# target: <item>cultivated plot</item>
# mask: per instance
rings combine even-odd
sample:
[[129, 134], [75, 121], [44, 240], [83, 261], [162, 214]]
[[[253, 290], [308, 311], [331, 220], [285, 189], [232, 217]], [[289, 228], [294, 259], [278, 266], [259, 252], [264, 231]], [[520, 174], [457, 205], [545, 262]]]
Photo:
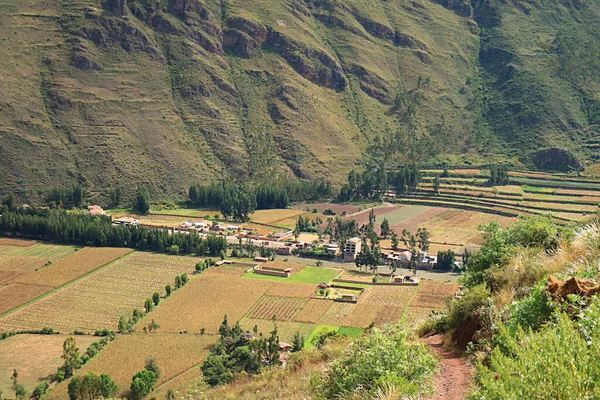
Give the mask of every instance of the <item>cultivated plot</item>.
[[334, 302], [332, 300], [320, 299], [310, 299], [306, 304], [303, 309], [299, 312], [295, 318], [295, 321], [315, 324], [322, 318], [329, 308]]
[[307, 302], [307, 299], [290, 297], [283, 297], [265, 296], [260, 299], [249, 313], [248, 318], [257, 319], [283, 321], [292, 321], [294, 318]]
[[290, 344], [294, 336], [297, 332], [306, 339], [308, 338], [316, 326], [312, 324], [295, 322], [283, 321], [275, 321], [275, 322], [264, 320], [245, 318], [240, 323], [242, 328], [245, 330], [253, 331], [255, 327], [259, 333], [263, 333], [263, 336], [268, 337], [271, 331], [277, 326], [277, 331], [280, 341], [286, 342]]
[[[133, 375], [144, 368], [146, 360], [150, 357], [155, 357], [160, 370], [159, 385], [191, 369], [196, 368], [204, 359], [210, 350], [210, 348], [217, 340], [217, 336], [197, 335], [184, 335], [165, 333], [138, 333], [119, 336], [91, 361], [78, 371], [76, 375], [84, 375], [88, 372], [93, 372], [97, 374], [106, 373], [120, 386], [119, 397], [127, 397]], [[68, 398], [67, 389], [69, 381], [65, 381], [53, 389], [47, 400]]]
[[411, 299], [409, 306], [412, 307], [420, 307], [432, 309], [438, 309], [444, 307], [448, 299], [453, 297], [459, 286], [457, 283], [444, 283], [431, 280], [422, 280], [420, 283], [418, 293]]
[[223, 273], [217, 268], [211, 268], [194, 278], [183, 288], [176, 292], [153, 312], [149, 318], [155, 319], [160, 325], [163, 332], [175, 332], [186, 331], [197, 333], [203, 328], [209, 333], [216, 333], [226, 314], [231, 324], [241, 319], [265, 293], [273, 285], [273, 281], [238, 278], [230, 274]]
[[[11, 388], [12, 382], [10, 378], [15, 368], [19, 374], [19, 383], [23, 384], [30, 394], [38, 384], [50, 377], [65, 362], [61, 357], [63, 353], [63, 343], [69, 335], [34, 335], [24, 334], [10, 337], [0, 342], [0, 390], [8, 397], [13, 392]], [[93, 336], [75, 336], [76, 342], [81, 354], [91, 343], [101, 339]]]
[[157, 291], [163, 294], [165, 285], [174, 283], [175, 276], [191, 272], [197, 259], [190, 257], [183, 257], [160, 255], [149, 253], [137, 252], [132, 255], [116, 262], [108, 267], [89, 276], [34, 303], [0, 319], [0, 330], [14, 331], [38, 329], [48, 326], [62, 332], [71, 332], [75, 330], [90, 332], [103, 328], [116, 329], [120, 315], [130, 316], [134, 309], [143, 309], [144, 301]]

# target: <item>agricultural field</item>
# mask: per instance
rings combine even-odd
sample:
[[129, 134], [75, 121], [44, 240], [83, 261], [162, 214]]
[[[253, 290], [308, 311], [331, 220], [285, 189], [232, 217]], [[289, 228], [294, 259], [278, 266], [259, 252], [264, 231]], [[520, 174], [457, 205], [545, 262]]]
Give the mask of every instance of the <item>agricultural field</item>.
[[2, 239], [0, 246], [0, 296], [4, 299], [0, 304], [0, 315], [29, 302], [49, 292], [105, 265], [129, 253], [131, 249], [93, 248], [80, 248], [72, 246], [52, 245], [17, 239]]
[[184, 287], [175, 293], [155, 310], [149, 318], [155, 319], [157, 323], [161, 325], [161, 331], [175, 333], [186, 330], [192, 333], [197, 333], [203, 328], [210, 334], [216, 334], [225, 314], [231, 323], [240, 320], [254, 305], [274, 283], [268, 280], [264, 280], [239, 278], [218, 268], [211, 268], [193, 279]]
[[[481, 235], [477, 228], [482, 224], [496, 221], [505, 226], [513, 222], [517, 219], [474, 211], [463, 210], [446, 207], [415, 205], [406, 205], [384, 205], [374, 209], [377, 218], [376, 225], [376, 231], [380, 234], [380, 225], [384, 218], [388, 219], [391, 228], [399, 235], [405, 229], [414, 233], [419, 228], [427, 228], [431, 235], [431, 245], [430, 252], [435, 253], [439, 250], [452, 250], [459, 253], [467, 246], [478, 246], [481, 242]], [[345, 218], [356, 220], [359, 225], [368, 223], [369, 209], [358, 214], [349, 215]], [[382, 240], [382, 248], [391, 249], [391, 240]]]
[[[130, 316], [134, 309], [143, 309], [144, 300], [152, 296], [155, 291], [164, 293], [165, 284], [173, 284], [175, 276], [192, 272], [197, 259], [190, 257], [169, 256], [142, 252], [136, 252], [107, 267], [0, 319], [0, 331], [14, 331], [38, 329], [48, 326], [62, 332], [71, 332], [78, 330], [89, 332], [104, 328], [116, 329], [120, 315]], [[112, 254], [109, 248], [106, 254]]]
[[289, 297], [308, 298], [315, 292], [316, 288], [315, 284], [295, 283], [282, 282], [279, 284], [273, 285], [266, 291], [265, 295], [270, 296]]
[[[144, 368], [145, 362], [149, 357], [155, 357], [160, 370], [160, 378], [157, 385], [164, 384], [181, 374], [196, 368], [204, 359], [212, 346], [217, 340], [217, 336], [187, 334], [186, 335], [162, 333], [159, 329], [159, 333], [137, 333], [119, 336], [91, 361], [78, 371], [76, 375], [83, 375], [88, 372], [103, 373], [109, 374], [120, 387], [119, 397], [124, 397], [128, 395], [131, 379], [134, 374]], [[68, 380], [55, 387], [47, 398], [48, 400], [68, 398], [67, 391]]]
[[455, 283], [443, 283], [430, 280], [422, 280], [419, 286], [419, 289], [416, 294], [412, 299], [409, 304], [410, 307], [422, 307], [432, 309], [439, 309], [445, 306], [447, 299], [452, 298], [460, 286]]
[[240, 322], [241, 326], [244, 330], [248, 330], [252, 332], [256, 325], [258, 332], [263, 334], [263, 336], [267, 336], [276, 326], [278, 331], [278, 335], [281, 341], [291, 343], [292, 339], [296, 332], [298, 332], [306, 338], [311, 334], [315, 327], [313, 324], [285, 321], [275, 321], [260, 319], [243, 318]]
[[441, 184], [438, 195], [433, 195], [433, 175], [439, 171], [428, 170], [422, 172], [427, 176], [416, 191], [396, 202], [450, 206], [454, 204], [460, 208], [476, 208], [483, 212], [517, 215], [534, 215], [550, 212], [557, 222], [564, 224], [586, 220], [599, 211], [600, 195], [600, 181], [578, 177], [573, 175], [529, 172], [509, 172], [509, 183], [505, 185], [491, 187], [487, 185], [488, 170], [458, 170], [450, 171], [450, 177], [440, 179]]
[[315, 284], [331, 282], [336, 276], [342, 272], [342, 270], [323, 268], [310, 266], [306, 266], [301, 270], [292, 274], [291, 276], [287, 278], [272, 276], [255, 274], [254, 272], [249, 272], [243, 276], [247, 278], [275, 281], [284, 281], [290, 283], [298, 283]]
[[[12, 382], [10, 378], [14, 369], [18, 369], [19, 377], [19, 382], [23, 384], [29, 393], [40, 383], [54, 373], [64, 362], [61, 358], [63, 351], [63, 343], [69, 335], [34, 335], [24, 334], [10, 337], [0, 342], [0, 390], [7, 399], [13, 392], [11, 388]], [[75, 336], [76, 342], [80, 352], [84, 352], [91, 343], [100, 340], [96, 336]]]
[[259, 319], [268, 320], [272, 319], [278, 321], [292, 321], [294, 318], [307, 302], [305, 298], [286, 297], [264, 296], [258, 301], [249, 313], [249, 318], [254, 319]]
[[[334, 304], [333, 300], [321, 299], [309, 299], [304, 308], [295, 316], [295, 321], [309, 323], [314, 324], [318, 323], [331, 306]], [[335, 303], [338, 304], [343, 304], [341, 303]]]

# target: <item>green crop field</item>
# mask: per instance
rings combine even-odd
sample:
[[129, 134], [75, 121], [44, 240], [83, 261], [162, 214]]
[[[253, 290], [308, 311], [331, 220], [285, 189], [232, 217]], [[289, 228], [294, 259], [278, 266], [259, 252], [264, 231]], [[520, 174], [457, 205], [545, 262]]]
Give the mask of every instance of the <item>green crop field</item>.
[[244, 277], [255, 279], [260, 279], [285, 282], [315, 284], [331, 282], [341, 271], [339, 270], [320, 267], [307, 266], [287, 278], [257, 274], [253, 272], [249, 272], [244, 275]]

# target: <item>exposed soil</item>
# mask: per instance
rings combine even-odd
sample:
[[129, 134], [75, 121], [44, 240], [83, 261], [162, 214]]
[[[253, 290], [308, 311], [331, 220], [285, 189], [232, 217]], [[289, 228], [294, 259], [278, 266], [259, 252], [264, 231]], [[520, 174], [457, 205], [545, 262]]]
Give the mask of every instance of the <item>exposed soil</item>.
[[428, 399], [461, 400], [466, 398], [470, 390], [473, 380], [473, 369], [467, 359], [463, 357], [462, 353], [456, 350], [448, 350], [443, 347], [443, 335], [435, 335], [420, 339], [421, 342], [431, 346], [436, 353], [440, 356], [441, 372], [436, 378], [434, 383], [437, 393], [429, 397]]

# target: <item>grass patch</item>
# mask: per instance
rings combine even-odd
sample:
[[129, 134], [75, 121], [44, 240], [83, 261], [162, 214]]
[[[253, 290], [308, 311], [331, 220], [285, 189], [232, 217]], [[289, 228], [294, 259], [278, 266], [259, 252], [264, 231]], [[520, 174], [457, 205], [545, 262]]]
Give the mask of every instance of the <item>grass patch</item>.
[[260, 275], [253, 272], [246, 273], [244, 277], [256, 279], [262, 279], [295, 283], [302, 283], [313, 284], [326, 283], [330, 282], [339, 274], [340, 270], [318, 267], [308, 266], [293, 274], [288, 278], [279, 277], [264, 275]]
[[349, 337], [353, 339], [355, 339], [359, 337], [364, 333], [364, 329], [360, 328], [346, 327], [341, 327], [338, 329], [338, 333]]
[[311, 333], [305, 341], [305, 347], [314, 347], [312, 343], [313, 339], [321, 333], [325, 331], [339, 331], [340, 327], [336, 326], [322, 325], [317, 325], [316, 327]]

